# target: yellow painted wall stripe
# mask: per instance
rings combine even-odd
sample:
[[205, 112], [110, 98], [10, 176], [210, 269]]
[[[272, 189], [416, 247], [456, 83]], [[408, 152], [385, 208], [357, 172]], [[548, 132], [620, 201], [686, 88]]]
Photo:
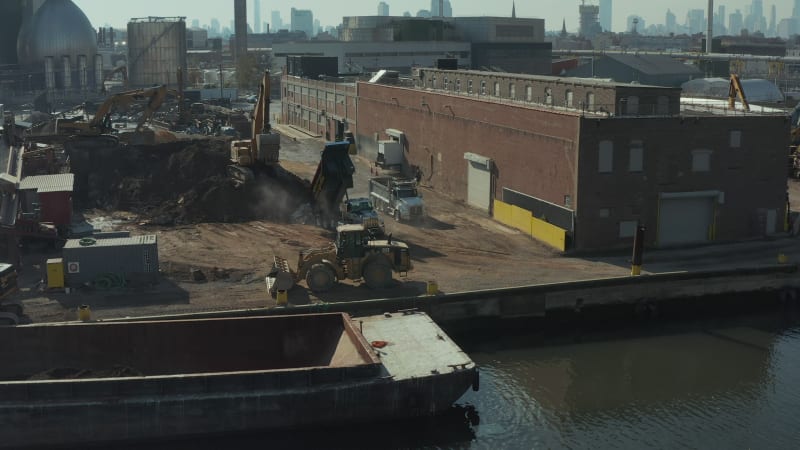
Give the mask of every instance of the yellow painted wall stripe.
[[507, 204], [501, 201], [494, 200], [493, 206], [494, 218], [504, 224], [520, 230], [534, 238], [561, 251], [566, 251], [567, 231], [545, 221], [533, 217], [531, 212], [513, 205]]

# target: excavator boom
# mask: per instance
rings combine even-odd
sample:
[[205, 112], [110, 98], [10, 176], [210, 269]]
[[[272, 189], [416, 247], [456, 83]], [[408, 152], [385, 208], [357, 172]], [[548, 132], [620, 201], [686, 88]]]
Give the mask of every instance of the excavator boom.
[[740, 80], [738, 74], [731, 74], [730, 80], [729, 93], [729, 109], [735, 109], [735, 101], [737, 94], [739, 98], [745, 111], [750, 111], [749, 104], [747, 100]]

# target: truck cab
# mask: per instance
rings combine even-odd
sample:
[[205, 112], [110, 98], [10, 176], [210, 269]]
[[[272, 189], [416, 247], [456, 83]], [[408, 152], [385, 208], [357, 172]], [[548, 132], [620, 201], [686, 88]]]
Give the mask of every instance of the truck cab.
[[342, 221], [347, 224], [362, 224], [367, 231], [374, 236], [378, 237], [383, 235], [385, 230], [385, 226], [383, 221], [375, 210], [370, 198], [360, 197], [345, 200], [342, 206]]

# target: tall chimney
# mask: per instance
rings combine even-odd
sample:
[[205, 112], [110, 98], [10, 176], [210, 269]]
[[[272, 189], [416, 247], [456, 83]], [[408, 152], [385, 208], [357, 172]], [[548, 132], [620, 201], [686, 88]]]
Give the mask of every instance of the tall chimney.
[[708, 54], [712, 53], [712, 47], [713, 25], [713, 0], [708, 0], [707, 25], [706, 48], [706, 53]]

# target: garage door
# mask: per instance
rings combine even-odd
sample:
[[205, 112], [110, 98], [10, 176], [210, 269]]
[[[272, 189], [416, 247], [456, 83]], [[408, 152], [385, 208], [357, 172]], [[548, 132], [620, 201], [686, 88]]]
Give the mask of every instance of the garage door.
[[712, 224], [714, 203], [716, 196], [693, 196], [689, 193], [685, 196], [666, 198], [661, 198], [659, 217], [658, 244], [662, 246], [708, 242], [710, 229]]
[[468, 204], [489, 212], [491, 200], [491, 173], [487, 169], [486, 164], [482, 164], [468, 160]]

